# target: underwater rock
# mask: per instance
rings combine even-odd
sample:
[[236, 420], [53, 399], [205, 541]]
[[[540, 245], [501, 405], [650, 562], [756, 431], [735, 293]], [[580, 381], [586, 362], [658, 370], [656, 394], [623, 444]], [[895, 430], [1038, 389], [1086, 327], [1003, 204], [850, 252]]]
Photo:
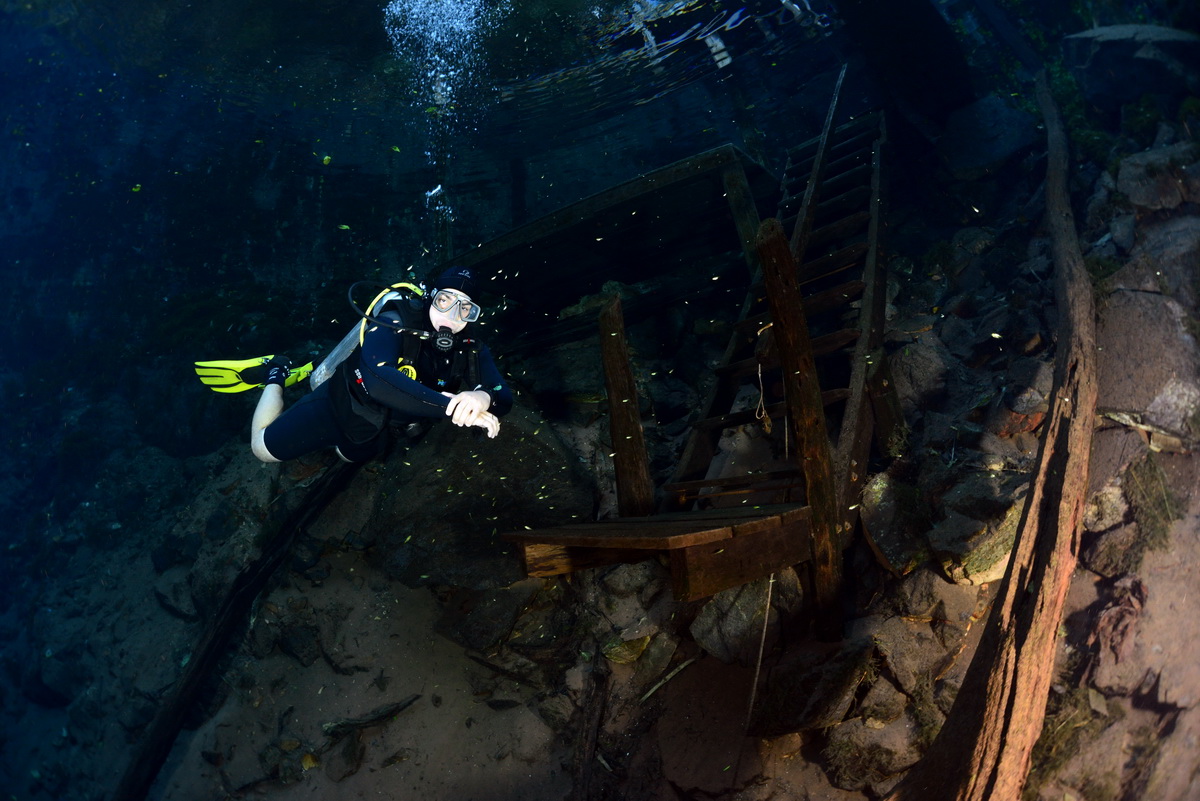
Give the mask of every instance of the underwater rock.
[[860, 717], [866, 727], [874, 729], [882, 728], [903, 715], [908, 704], [908, 697], [895, 687], [887, 677], [879, 677], [864, 697], [858, 711]]
[[156, 571], [162, 573], [174, 566], [182, 564], [189, 564], [194, 561], [200, 550], [202, 541], [201, 533], [194, 529], [184, 529], [171, 532], [160, 539], [150, 553], [152, 563]]
[[796, 732], [828, 728], [842, 721], [850, 709], [862, 682], [875, 671], [876, 647], [869, 637], [860, 636], [848, 639], [837, 649], [823, 649], [798, 655], [776, 667], [765, 691], [751, 728], [754, 736], [771, 737]]
[[875, 475], [868, 480], [862, 492], [860, 516], [867, 542], [880, 564], [895, 575], [905, 575], [928, 557], [928, 551], [922, 538], [914, 534], [912, 521], [921, 516], [921, 512], [915, 509], [919, 492], [914, 486], [900, 483], [886, 472]]
[[909, 575], [897, 588], [892, 602], [899, 614], [911, 618], [928, 619], [931, 623], [942, 622], [966, 630], [970, 626], [981, 591], [976, 587], [964, 586], [948, 582], [931, 567], [924, 566]]
[[503, 587], [484, 590], [456, 589], [445, 598], [442, 615], [436, 629], [443, 635], [467, 648], [482, 652], [488, 651], [507, 637], [512, 647], [541, 648], [557, 639], [570, 622], [562, 600], [561, 592], [556, 583], [537, 578], [528, 578]]
[[983, 584], [999, 580], [1003, 577], [1009, 561], [1021, 513], [1021, 504], [1014, 504], [1003, 517], [985, 522], [952, 510], [927, 535], [931, 550], [948, 578], [959, 584]]
[[871, 642], [880, 658], [901, 690], [910, 697], [929, 689], [932, 683], [932, 677], [947, 660], [947, 649], [938, 641], [927, 618], [915, 616], [896, 616], [890, 613], [862, 617], [852, 624], [852, 637]]
[[640, 597], [652, 582], [661, 582], [665, 574], [664, 568], [652, 559], [636, 563], [619, 565], [607, 571], [601, 578], [601, 583], [607, 591], [618, 598], [627, 598], [636, 594]]
[[1089, 569], [1106, 578], [1116, 578], [1125, 574], [1130, 566], [1130, 554], [1135, 548], [1140, 535], [1136, 523], [1129, 523], [1100, 533], [1090, 545], [1084, 548], [1080, 555], [1080, 561]]
[[[754, 664], [757, 658], [763, 625], [763, 614], [770, 578], [765, 578], [720, 592], [707, 602], [690, 627], [691, 635], [704, 650], [726, 663]], [[788, 569], [775, 574], [771, 597], [771, 610], [776, 613], [768, 626], [767, 649], [783, 620], [800, 610], [801, 588], [795, 570]]]
[[1004, 516], [1019, 498], [1023, 497], [1029, 479], [1021, 474], [972, 471], [946, 493], [942, 503], [947, 509], [982, 520], [992, 520]]
[[174, 567], [163, 573], [156, 581], [154, 589], [155, 598], [168, 613], [186, 622], [195, 622], [200, 619], [195, 606], [188, 581], [189, 571], [182, 567]]
[[1143, 221], [1138, 227], [1138, 242], [1125, 265], [1108, 280], [1113, 290], [1126, 289], [1154, 293], [1167, 293], [1193, 311], [1200, 300], [1195, 279], [1195, 266], [1200, 258], [1200, 217], [1189, 215], [1177, 215], [1168, 219]]
[[948, 377], [957, 362], [934, 332], [925, 332], [918, 335], [914, 341], [889, 354], [888, 358], [894, 385], [906, 419], [913, 420], [925, 409], [935, 407], [945, 394]]
[[990, 94], [950, 113], [944, 133], [938, 143], [939, 153], [956, 181], [974, 181], [994, 174], [1012, 159], [1030, 148], [1039, 141], [1036, 118], [1031, 114], [1016, 108], [995, 94]]
[[1122, 523], [1130, 512], [1130, 506], [1120, 486], [1114, 484], [1110, 484], [1091, 495], [1085, 507], [1083, 519], [1083, 527], [1086, 532], [1101, 532], [1112, 528]]
[[1119, 190], [1137, 207], [1154, 210], [1175, 208], [1188, 199], [1185, 195], [1184, 167], [1195, 165], [1200, 148], [1195, 143], [1185, 142], [1174, 145], [1156, 148], [1129, 156], [1121, 162], [1117, 181]]
[[309, 667], [321, 658], [320, 632], [317, 626], [309, 624], [303, 624], [289, 621], [281, 626], [278, 642], [278, 646], [281, 651], [293, 657], [304, 667]]
[[366, 755], [366, 746], [362, 743], [362, 730], [355, 730], [323, 754], [321, 760], [324, 772], [335, 783], [339, 782], [358, 772]]
[[1067, 36], [1063, 38], [1064, 61], [1078, 79], [1086, 103], [1106, 111], [1115, 112], [1124, 104], [1140, 100], [1150, 87], [1155, 94], [1174, 99], [1200, 94], [1200, 36], [1184, 31], [1155, 25], [1117, 25], [1095, 28]]
[[559, 525], [591, 517], [596, 495], [594, 479], [583, 470], [576, 453], [561, 438], [555, 428], [531, 410], [518, 406], [506, 417], [497, 440], [480, 439], [471, 431], [448, 425], [435, 427], [409, 451], [390, 458], [385, 468], [398, 490], [382, 496], [371, 527], [379, 532], [381, 553], [388, 575], [412, 587], [439, 585], [481, 590], [509, 587], [525, 577], [515, 546], [500, 539], [499, 532]]
[[909, 768], [920, 759], [921, 753], [917, 746], [913, 727], [906, 717], [901, 717], [881, 728], [868, 727], [863, 720], [857, 719], [841, 723], [830, 731], [827, 744], [822, 755], [825, 770], [833, 786], [846, 790], [861, 790]]
[[1113, 242], [1122, 253], [1129, 253], [1136, 244], [1136, 216], [1131, 213], [1116, 215], [1109, 223], [1109, 228]]
[[1200, 437], [1200, 418], [1195, 410], [1200, 407], [1200, 380], [1196, 366], [1200, 359], [1195, 339], [1188, 329], [1188, 314], [1178, 302], [1162, 295], [1145, 292], [1115, 292], [1100, 309], [1097, 331], [1099, 396], [1104, 407], [1140, 415], [1144, 421], [1185, 439]]

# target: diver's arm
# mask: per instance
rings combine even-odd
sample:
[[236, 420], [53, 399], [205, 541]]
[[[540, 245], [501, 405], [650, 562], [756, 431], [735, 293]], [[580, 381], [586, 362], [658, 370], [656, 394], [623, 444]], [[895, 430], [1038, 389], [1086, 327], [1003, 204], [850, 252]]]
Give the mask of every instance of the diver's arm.
[[497, 417], [502, 417], [510, 411], [513, 405], [513, 398], [511, 390], [498, 369], [487, 346], [481, 344], [479, 352], [479, 366], [481, 386], [479, 390], [488, 394], [492, 401], [487, 410]]
[[[360, 379], [363, 388], [372, 399], [405, 415], [434, 418], [445, 416], [449, 398], [402, 374], [396, 367], [402, 352], [404, 334], [394, 329], [376, 325], [368, 328], [362, 344], [359, 362]], [[399, 325], [401, 321], [398, 314], [386, 313], [380, 318]]]

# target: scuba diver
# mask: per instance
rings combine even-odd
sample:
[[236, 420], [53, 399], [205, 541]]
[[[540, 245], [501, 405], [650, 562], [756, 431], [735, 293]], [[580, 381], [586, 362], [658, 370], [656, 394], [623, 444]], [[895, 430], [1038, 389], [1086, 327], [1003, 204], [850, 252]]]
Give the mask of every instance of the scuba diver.
[[[511, 410], [513, 397], [486, 345], [462, 334], [467, 325], [480, 317], [480, 307], [474, 302], [475, 278], [469, 267], [452, 267], [438, 276], [427, 298], [419, 288], [404, 283], [385, 288], [366, 308], [362, 322], [314, 373], [310, 363], [296, 370], [270, 356], [241, 362], [196, 362], [196, 370], [202, 381], [217, 392], [239, 392], [262, 385], [263, 391], [252, 417], [251, 443], [254, 454], [264, 462], [287, 461], [324, 447], [333, 447], [344, 462], [366, 462], [379, 452], [389, 422], [409, 423], [448, 416], [455, 425], [481, 427], [493, 439], [499, 432], [499, 418]], [[314, 390], [284, 412], [283, 390], [311, 374]], [[350, 354], [334, 366], [338, 351], [345, 345]]]

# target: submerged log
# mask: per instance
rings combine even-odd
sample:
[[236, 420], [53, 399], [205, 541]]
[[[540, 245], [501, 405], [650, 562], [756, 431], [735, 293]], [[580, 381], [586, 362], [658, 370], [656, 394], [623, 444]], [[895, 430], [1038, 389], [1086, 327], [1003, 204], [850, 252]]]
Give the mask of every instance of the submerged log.
[[175, 742], [186, 718], [193, 708], [221, 659], [229, 650], [232, 635], [245, 625], [252, 605], [283, 561], [297, 533], [312, 522], [355, 474], [359, 465], [340, 464], [328, 469], [315, 483], [298, 509], [285, 519], [274, 532], [270, 532], [259, 556], [236, 576], [219, 608], [198, 642], [184, 672], [166, 697], [144, 734], [112, 797], [112, 801], [140, 801], [146, 797]]
[[1046, 222], [1052, 238], [1058, 304], [1063, 313], [1050, 411], [1046, 418], [1046, 432], [1009, 565], [977, 651], [943, 729], [926, 754], [889, 797], [889, 801], [943, 799], [961, 801], [1018, 801], [1027, 778], [1032, 750], [1042, 728], [1054, 664], [1056, 636], [1076, 559], [1081, 521], [1087, 493], [1089, 460], [1097, 397], [1094, 312], [1091, 285], [1083, 263], [1067, 189], [1067, 144], [1062, 120], [1050, 95], [1044, 72], [1038, 76], [1037, 95], [1046, 124], [1048, 140], [1048, 173], [1046, 183]]

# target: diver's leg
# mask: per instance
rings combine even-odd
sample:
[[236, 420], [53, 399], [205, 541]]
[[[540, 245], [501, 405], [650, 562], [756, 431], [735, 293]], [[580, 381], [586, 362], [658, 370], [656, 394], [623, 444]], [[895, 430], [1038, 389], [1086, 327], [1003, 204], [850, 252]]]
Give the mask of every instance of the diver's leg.
[[282, 461], [270, 453], [265, 444], [264, 439], [266, 428], [278, 418], [283, 409], [283, 387], [277, 384], [269, 384], [264, 387], [252, 419], [251, 445], [254, 455], [262, 461], [272, 463]]

